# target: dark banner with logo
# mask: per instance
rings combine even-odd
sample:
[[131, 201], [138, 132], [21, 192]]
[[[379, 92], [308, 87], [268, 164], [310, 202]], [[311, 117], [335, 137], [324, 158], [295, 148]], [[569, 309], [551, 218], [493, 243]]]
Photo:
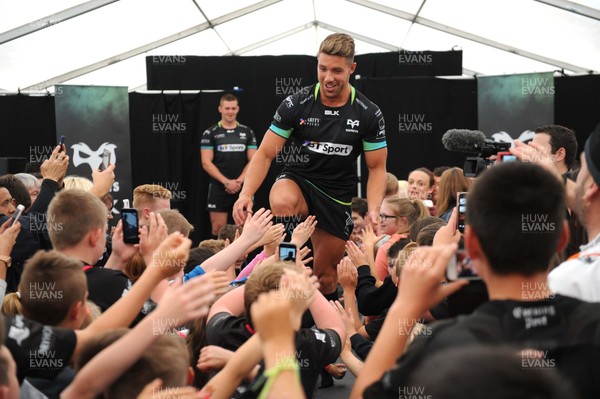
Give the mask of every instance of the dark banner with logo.
[[56, 87], [55, 101], [56, 129], [57, 140], [64, 134], [68, 153], [70, 157], [70, 163], [68, 175], [76, 175], [86, 177], [91, 179], [92, 171], [100, 168], [105, 150], [110, 154], [110, 163], [116, 165], [115, 174], [116, 178], [111, 191], [114, 206], [113, 213], [118, 215], [118, 210], [124, 206], [123, 200], [128, 199], [131, 206], [132, 199], [130, 134], [129, 127], [129, 100], [127, 87], [77, 86], [61, 85]]
[[526, 142], [533, 137], [533, 131], [536, 127], [554, 123], [554, 100], [555, 90], [553, 73], [538, 73], [500, 76], [478, 77], [478, 121], [479, 129], [497, 141], [509, 142], [516, 138]]

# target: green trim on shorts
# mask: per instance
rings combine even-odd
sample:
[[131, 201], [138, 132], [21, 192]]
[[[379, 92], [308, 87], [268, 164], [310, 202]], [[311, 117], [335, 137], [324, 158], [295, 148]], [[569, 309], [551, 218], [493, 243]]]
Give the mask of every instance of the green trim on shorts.
[[306, 182], [312, 186], [321, 193], [327, 197], [335, 202], [339, 203], [339, 204], [347, 206], [351, 206], [352, 203], [350, 202], [344, 202], [333, 197], [328, 194], [322, 190], [320, 189], [314, 184], [308, 180], [306, 179], [304, 179]]

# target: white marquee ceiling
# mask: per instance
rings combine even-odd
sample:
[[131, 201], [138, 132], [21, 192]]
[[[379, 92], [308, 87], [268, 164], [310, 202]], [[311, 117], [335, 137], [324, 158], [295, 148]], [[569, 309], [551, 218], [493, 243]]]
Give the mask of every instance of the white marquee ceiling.
[[79, 0], [0, 0], [0, 91], [44, 90], [56, 84], [107, 85], [128, 86], [130, 90], [146, 88], [145, 56], [152, 55], [253, 55], [315, 54], [319, 44], [327, 34], [337, 31], [350, 33], [356, 40], [358, 54], [376, 52], [463, 49], [464, 75], [491, 75], [562, 70], [569, 75], [600, 71], [600, 0], [378, 0], [95, 0], [83, 2]]

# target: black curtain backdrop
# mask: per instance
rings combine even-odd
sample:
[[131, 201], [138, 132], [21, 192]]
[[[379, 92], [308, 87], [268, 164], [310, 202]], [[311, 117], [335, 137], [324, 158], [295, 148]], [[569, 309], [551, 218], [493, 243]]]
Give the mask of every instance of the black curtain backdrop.
[[[208, 180], [201, 167], [199, 151], [200, 136], [204, 129], [219, 120], [217, 108], [221, 93], [180, 94], [174, 95], [129, 93], [133, 187], [147, 183], [160, 183], [175, 192], [173, 207], [178, 208], [196, 228], [193, 238], [195, 242], [208, 237], [210, 230], [208, 215], [205, 206]], [[477, 80], [422, 78], [398, 78], [360, 79], [355, 82], [356, 87], [382, 108], [386, 121], [389, 153], [388, 170], [404, 180], [408, 172], [420, 166], [434, 167], [439, 165], [462, 166], [465, 155], [446, 151], [441, 144], [441, 136], [449, 128], [477, 128]], [[286, 95], [281, 93], [299, 83], [304, 86], [314, 83], [316, 78], [315, 63], [303, 64], [298, 72], [296, 59], [291, 57], [287, 69], [259, 68], [252, 71], [234, 72], [244, 79], [243, 91], [236, 93], [240, 99], [239, 120], [254, 129], [260, 143], [276, 108]], [[28, 157], [32, 146], [54, 146], [56, 134], [53, 97], [0, 96], [0, 131], [5, 143], [0, 146], [0, 157]], [[600, 76], [556, 77], [555, 120], [547, 123], [557, 123], [573, 128], [576, 132], [581, 150], [586, 138], [600, 120]], [[255, 199], [256, 207], [268, 205], [268, 192], [280, 165], [274, 165]], [[153, 114], [159, 114], [159, 118], [171, 118], [172, 129], [155, 129]], [[244, 77], [246, 73], [252, 76], [250, 80]], [[283, 81], [283, 77], [297, 79]], [[363, 179], [367, 176], [363, 165]], [[185, 123], [185, 130], [179, 124]]]
[[143, 184], [159, 184], [171, 190], [173, 195], [172, 208], [177, 209], [196, 227], [191, 238], [196, 242], [210, 233], [210, 222], [205, 211], [206, 199], [207, 178], [201, 166], [199, 149], [201, 132], [203, 128], [200, 121], [208, 118], [202, 114], [204, 95], [171, 95], [130, 93], [130, 114], [131, 146], [133, 165], [132, 177], [133, 187]]
[[[12, 96], [0, 96], [0, 134], [2, 138], [2, 144], [0, 144], [0, 157], [21, 157], [35, 162], [37, 157], [43, 161], [45, 156], [52, 152], [46, 154], [46, 150], [57, 145], [54, 106], [54, 96], [42, 96], [14, 95]], [[39, 158], [36, 153], [42, 154]]]
[[[477, 113], [476, 80], [452, 80], [451, 79], [425, 78], [360, 79], [355, 82], [356, 88], [381, 107], [386, 123], [386, 135], [388, 146], [388, 156], [387, 169], [401, 180], [406, 180], [411, 171], [422, 166], [432, 169], [437, 166], [445, 165], [463, 167], [465, 154], [453, 153], [446, 150], [441, 143], [442, 135], [449, 129], [456, 128], [475, 129], [477, 125]], [[363, 195], [367, 177], [366, 166], [363, 161], [362, 171]]]
[[581, 152], [588, 136], [600, 122], [600, 75], [590, 75], [586, 76], [570, 77], [568, 76], [555, 78], [555, 88], [556, 90], [554, 102], [555, 106], [554, 123], [568, 127], [575, 131], [579, 143], [578, 151]]

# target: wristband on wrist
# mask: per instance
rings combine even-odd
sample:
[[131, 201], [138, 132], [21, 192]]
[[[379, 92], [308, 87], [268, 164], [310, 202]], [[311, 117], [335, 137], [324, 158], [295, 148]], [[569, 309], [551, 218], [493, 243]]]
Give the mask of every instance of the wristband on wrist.
[[296, 379], [300, 382], [300, 377], [299, 366], [297, 360], [295, 356], [290, 356], [282, 358], [278, 361], [276, 366], [267, 370], [265, 370], [263, 374], [256, 383], [257, 387], [264, 382], [264, 386], [259, 395], [258, 399], [265, 399], [270, 391], [276, 379], [281, 372], [286, 371], [293, 371]]

